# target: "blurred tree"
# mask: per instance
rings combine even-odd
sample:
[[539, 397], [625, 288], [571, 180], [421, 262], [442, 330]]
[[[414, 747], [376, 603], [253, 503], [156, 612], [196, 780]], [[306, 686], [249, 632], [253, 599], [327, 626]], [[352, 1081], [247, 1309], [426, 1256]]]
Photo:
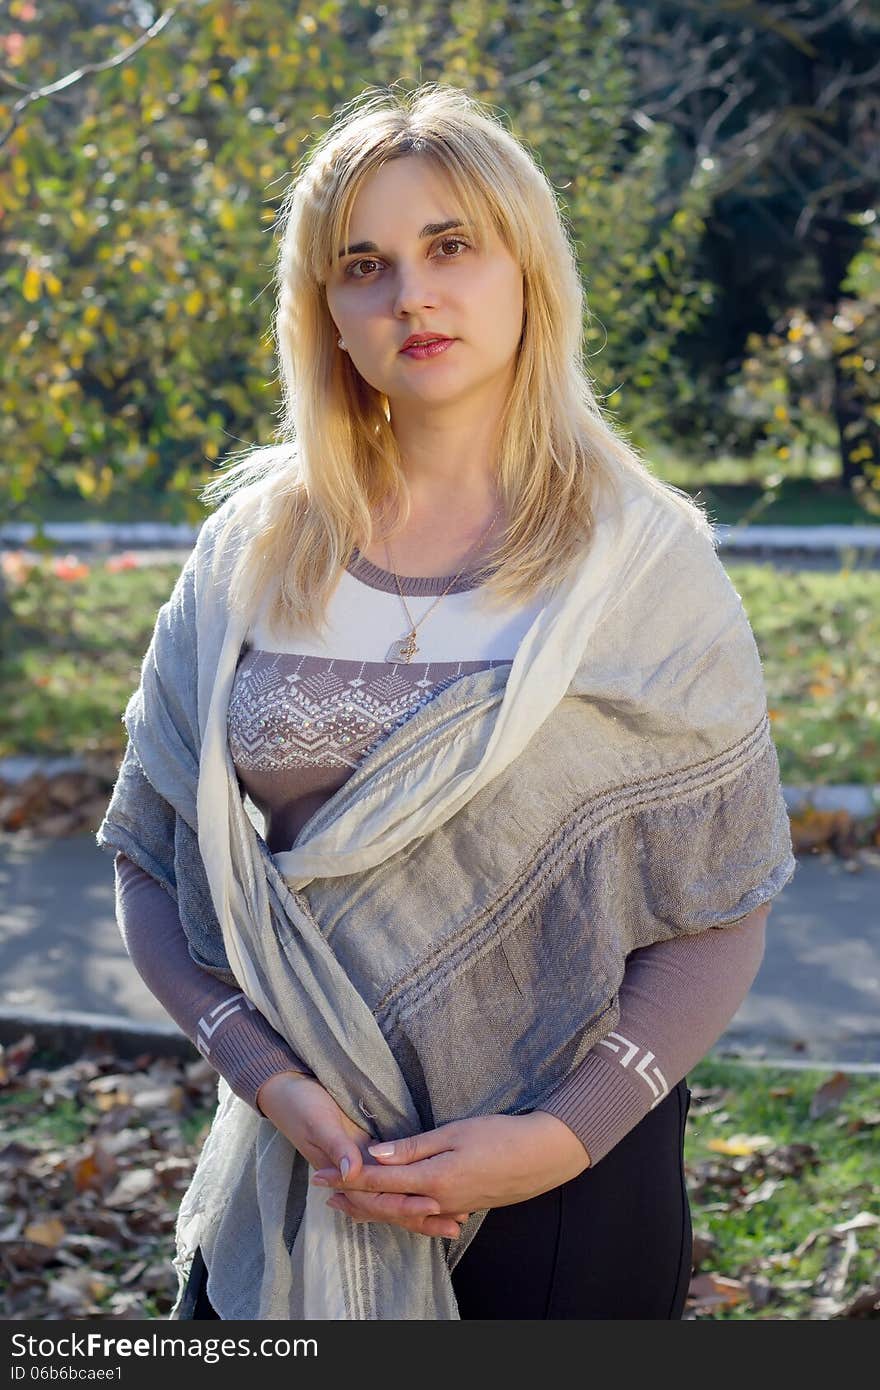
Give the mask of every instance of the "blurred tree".
[[[278, 403], [267, 297], [275, 254], [269, 237], [288, 178], [340, 104], [365, 88], [449, 81], [494, 104], [548, 172], [577, 245], [588, 291], [586, 340], [597, 391], [641, 445], [660, 435], [711, 446], [740, 329], [725, 328], [749, 296], [760, 304], [758, 332], [791, 303], [795, 273], [767, 265], [758, 279], [718, 272], [722, 229], [742, 204], [744, 228], [762, 220], [771, 149], [792, 168], [802, 158], [806, 192], [833, 189], [842, 135], [852, 139], [860, 169], [874, 158], [864, 147], [865, 48], [872, 33], [859, 0], [834, 7], [828, 27], [812, 0], [794, 6], [597, 1], [418, 0], [396, 8], [366, 0], [207, 0], [176, 11], [142, 43], [154, 12], [135, 0], [10, 0], [0, 47], [0, 241], [0, 352], [3, 362], [0, 500], [5, 511], [35, 517], [47, 490], [77, 489], [97, 502], [134, 484], [164, 494], [172, 517], [200, 518], [196, 493], [227, 446], [273, 439]], [[809, 220], [836, 236], [828, 202], [819, 198]], [[801, 66], [815, 86], [809, 120], [803, 110]], [[836, 101], [850, 122], [827, 134]], [[834, 198], [860, 198], [860, 191], [839, 187]], [[15, 109], [30, 92], [46, 94]]]
[[[12, 98], [0, 105], [0, 131], [8, 126], [22, 89], [59, 88], [27, 106], [6, 142], [0, 167], [0, 282], [10, 291], [0, 303], [0, 348], [5, 362], [0, 444], [6, 460], [4, 508], [27, 517], [36, 486], [76, 488], [99, 503], [119, 486], [148, 485], [177, 504], [174, 514], [199, 518], [195, 493], [226, 445], [271, 438], [277, 405], [267, 299], [274, 252], [267, 240], [289, 173], [330, 120], [334, 107], [366, 87], [450, 81], [493, 103], [534, 150], [560, 194], [583, 256], [590, 300], [587, 330], [598, 388], [636, 433], [645, 433], [676, 391], [686, 402], [690, 386], [674, 346], [711, 300], [711, 287], [689, 277], [710, 189], [699, 179], [661, 213], [656, 210], [667, 180], [668, 132], [659, 124], [644, 132], [626, 131], [633, 92], [619, 46], [624, 22], [616, 5], [505, 4], [502, 0], [428, 0], [394, 11], [358, 0], [289, 5], [282, 0], [211, 0], [176, 12], [171, 22], [124, 64], [107, 65], [107, 53], [122, 52], [143, 35], [141, 7], [119, 0], [84, 7], [64, 0], [11, 0], [11, 28], [1, 40]], [[65, 87], [58, 74], [97, 65], [103, 69]]]
[[[719, 1], [710, 5], [700, 0], [625, 0], [623, 7], [632, 24], [622, 46], [636, 74], [635, 120], [642, 124], [658, 120], [674, 130], [684, 159], [670, 182], [670, 200], [698, 166], [712, 166], [715, 192], [699, 260], [700, 268], [717, 288], [713, 308], [689, 343], [695, 369], [708, 384], [701, 432], [711, 432], [710, 413], [731, 404], [729, 377], [766, 337], [770, 355], [792, 316], [832, 325], [840, 318], [847, 274], [872, 222], [880, 191], [880, 14], [873, 0]], [[866, 340], [865, 331], [876, 328], [876, 315], [864, 315], [855, 334], [826, 332], [823, 361], [829, 408], [837, 428], [842, 478], [863, 490], [870, 481], [869, 464], [880, 460], [871, 403], [877, 397], [864, 364], [877, 358], [877, 343]], [[728, 411], [719, 442], [741, 451], [772, 435], [761, 412], [735, 414]], [[684, 415], [670, 415], [669, 427], [689, 430], [695, 422]], [[788, 420], [804, 416], [796, 401]]]

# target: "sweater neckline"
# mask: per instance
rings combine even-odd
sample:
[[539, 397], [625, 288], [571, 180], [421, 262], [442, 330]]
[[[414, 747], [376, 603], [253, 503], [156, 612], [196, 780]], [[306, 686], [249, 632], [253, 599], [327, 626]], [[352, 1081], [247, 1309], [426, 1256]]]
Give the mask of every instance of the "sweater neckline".
[[346, 568], [347, 572], [370, 587], [391, 593], [397, 593], [397, 581], [404, 595], [413, 596], [441, 594], [446, 590], [452, 594], [466, 591], [478, 587], [484, 580], [477, 576], [476, 571], [466, 570], [451, 584], [454, 575], [421, 577], [398, 575], [396, 583], [394, 573], [378, 566], [364, 558], [356, 546]]

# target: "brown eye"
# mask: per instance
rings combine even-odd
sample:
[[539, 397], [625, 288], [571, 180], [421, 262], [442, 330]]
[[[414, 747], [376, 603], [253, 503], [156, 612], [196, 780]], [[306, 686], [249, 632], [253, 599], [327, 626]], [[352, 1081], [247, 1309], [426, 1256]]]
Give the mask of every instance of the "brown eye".
[[[466, 248], [468, 244], [463, 239], [455, 237], [450, 238], [445, 238], [441, 244], [443, 246], [454, 245], [458, 245]], [[453, 259], [457, 257], [444, 256], [445, 259]]]
[[356, 279], [361, 279], [366, 277], [354, 274], [355, 267], [363, 265], [377, 264], [376, 260], [365, 259], [353, 262], [346, 268], [346, 276]]

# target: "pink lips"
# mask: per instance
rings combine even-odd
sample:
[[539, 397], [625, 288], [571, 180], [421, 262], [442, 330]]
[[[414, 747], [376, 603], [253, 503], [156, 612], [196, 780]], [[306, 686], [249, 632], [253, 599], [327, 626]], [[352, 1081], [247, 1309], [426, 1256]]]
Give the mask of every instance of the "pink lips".
[[402, 354], [413, 358], [420, 359], [438, 356], [451, 346], [457, 340], [449, 338], [445, 338], [432, 342], [417, 342], [401, 350]]

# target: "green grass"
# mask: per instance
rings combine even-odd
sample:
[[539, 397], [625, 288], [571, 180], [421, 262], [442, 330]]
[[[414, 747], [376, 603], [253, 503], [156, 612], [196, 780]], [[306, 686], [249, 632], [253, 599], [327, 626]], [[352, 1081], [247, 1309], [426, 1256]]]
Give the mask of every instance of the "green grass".
[[[121, 716], [138, 680], [159, 607], [167, 599], [181, 568], [176, 563], [110, 574], [99, 561], [83, 579], [61, 581], [39, 567], [10, 589], [14, 630], [0, 645], [0, 758], [24, 753], [51, 756], [98, 754], [121, 755], [126, 741]], [[772, 725], [784, 781], [794, 783], [880, 783], [880, 571], [856, 570], [782, 572], [772, 566], [731, 560], [724, 563], [749, 615], [763, 663]]]
[[[0, 1094], [0, 1130], [6, 1143], [16, 1141], [23, 1144], [39, 1146], [43, 1144], [50, 1146], [76, 1145], [87, 1135], [97, 1113], [85, 1109], [76, 1101], [70, 1098], [57, 1098], [50, 1107], [45, 1106], [40, 1090], [14, 1092], [8, 1095]], [[25, 1117], [21, 1118], [22, 1106], [26, 1109]]]
[[880, 515], [875, 515], [862, 508], [849, 490], [833, 485], [818, 486], [807, 480], [786, 479], [772, 495], [769, 505], [765, 504], [762, 489], [756, 485], [742, 484], [705, 484], [698, 487], [688, 485], [687, 490], [701, 501], [714, 524], [733, 525], [825, 526], [832, 525], [880, 525]]
[[[880, 1217], [880, 1154], [876, 1128], [880, 1118], [880, 1076], [852, 1074], [843, 1100], [824, 1115], [810, 1116], [811, 1102], [820, 1084], [830, 1079], [828, 1070], [788, 1071], [763, 1067], [751, 1068], [710, 1056], [691, 1072], [687, 1080], [694, 1093], [687, 1128], [685, 1158], [695, 1232], [708, 1233], [715, 1246], [701, 1268], [745, 1283], [754, 1277], [768, 1282], [772, 1294], [765, 1307], [757, 1307], [751, 1297], [711, 1315], [722, 1319], [807, 1318], [818, 1316], [814, 1303], [825, 1264], [841, 1252], [842, 1242], [826, 1232], [865, 1211]], [[880, 1247], [880, 1224], [853, 1232], [857, 1248], [851, 1258], [841, 1301], [851, 1298], [861, 1286], [876, 1284]], [[710, 1141], [740, 1136], [768, 1136], [757, 1152], [737, 1158], [712, 1151]], [[750, 1206], [746, 1200], [770, 1178], [780, 1183], [768, 1198]], [[797, 1248], [815, 1232], [824, 1232], [798, 1257]], [[699, 1090], [713, 1092], [701, 1106]]]
[[21, 753], [57, 756], [121, 752], [126, 741], [121, 719], [128, 698], [139, 682], [141, 661], [149, 644], [159, 607], [167, 600], [180, 571], [180, 565], [165, 565], [112, 573], [93, 561], [87, 578], [67, 581], [55, 578], [46, 568], [32, 567], [25, 581], [10, 588], [14, 630], [0, 648], [0, 758]]
[[665, 446], [659, 445], [646, 451], [646, 460], [654, 474], [698, 496], [714, 523], [729, 525], [747, 524], [782, 525], [880, 524], [880, 504], [876, 512], [869, 512], [839, 480], [839, 458], [832, 448], [815, 448], [809, 455], [803, 448], [781, 468], [779, 457], [770, 449], [745, 458], [717, 453], [693, 462]]
[[784, 783], [838, 783], [872, 784], [880, 782], [880, 571], [858, 570], [781, 572], [769, 564], [752, 564], [730, 561], [725, 566], [749, 616], [762, 660], [773, 733]]

